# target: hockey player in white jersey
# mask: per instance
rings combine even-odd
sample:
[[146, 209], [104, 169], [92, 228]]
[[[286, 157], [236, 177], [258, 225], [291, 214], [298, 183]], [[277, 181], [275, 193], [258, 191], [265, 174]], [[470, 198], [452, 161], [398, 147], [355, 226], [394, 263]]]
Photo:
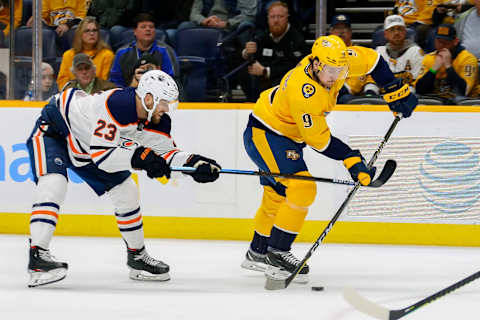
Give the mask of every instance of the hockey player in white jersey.
[[57, 222], [59, 209], [65, 197], [67, 185], [67, 168], [73, 169], [99, 196], [106, 193], [114, 206], [118, 227], [127, 247], [127, 264], [130, 269], [130, 278], [137, 280], [169, 280], [169, 266], [163, 262], [152, 258], [145, 249], [142, 218], [137, 187], [130, 177], [131, 169], [145, 170], [149, 178], [170, 177], [171, 173], [170, 166], [188, 166], [197, 168], [190, 175], [199, 183], [213, 182], [218, 178], [220, 167], [214, 160], [179, 150], [170, 136], [171, 120], [166, 112], [172, 111], [178, 106], [178, 89], [173, 79], [163, 71], [156, 70], [145, 73], [141, 78], [137, 88], [115, 89], [94, 95], [89, 95], [80, 90], [69, 89], [53, 97], [43, 109], [27, 142], [32, 170], [36, 182], [35, 197], [30, 220], [30, 249], [28, 269], [31, 276], [28, 286], [34, 287], [59, 281], [66, 277], [68, 263], [56, 261], [48, 250]]

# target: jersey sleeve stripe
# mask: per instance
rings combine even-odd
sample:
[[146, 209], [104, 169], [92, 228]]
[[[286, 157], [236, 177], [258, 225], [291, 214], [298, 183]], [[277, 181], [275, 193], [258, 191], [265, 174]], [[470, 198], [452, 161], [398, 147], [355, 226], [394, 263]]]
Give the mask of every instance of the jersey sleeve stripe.
[[175, 149], [173, 150], [172, 150], [163, 156], [162, 157], [166, 160], [172, 155], [177, 152], [181, 150]]
[[92, 154], [91, 155], [92, 158], [95, 158], [100, 156], [106, 152], [108, 151], [106, 150], [100, 150], [102, 151], [98, 151]]
[[156, 130], [150, 129], [145, 128], [144, 131], [146, 131], [158, 134], [163, 135], [169, 138], [171, 137], [170, 135], [164, 132]]
[[68, 136], [68, 139], [69, 145], [71, 149], [75, 154], [82, 155], [88, 155], [88, 153], [83, 153], [77, 149], [77, 148], [73, 140], [72, 141], [72, 137], [70, 133]]
[[100, 160], [95, 161], [96, 165], [98, 166], [106, 160], [115, 150], [115, 148], [113, 148], [107, 152]]

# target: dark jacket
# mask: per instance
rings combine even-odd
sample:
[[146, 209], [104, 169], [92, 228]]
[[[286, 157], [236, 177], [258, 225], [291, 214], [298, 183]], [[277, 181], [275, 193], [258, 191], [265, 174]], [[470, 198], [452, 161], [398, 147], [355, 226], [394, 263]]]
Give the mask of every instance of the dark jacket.
[[139, 11], [138, 2], [137, 0], [93, 0], [90, 6], [88, 11], [88, 15], [97, 17], [98, 21], [102, 27], [108, 29], [115, 25], [121, 25], [127, 27], [131, 27], [133, 22], [131, 17], [136, 15]]

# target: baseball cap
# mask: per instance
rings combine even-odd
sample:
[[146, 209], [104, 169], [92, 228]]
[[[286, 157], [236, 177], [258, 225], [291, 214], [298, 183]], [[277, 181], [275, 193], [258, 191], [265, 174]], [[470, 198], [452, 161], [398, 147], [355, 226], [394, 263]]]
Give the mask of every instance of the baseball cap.
[[456, 37], [456, 31], [453, 25], [447, 24], [442, 24], [438, 26], [435, 32], [435, 38], [440, 38], [450, 40], [454, 40]]
[[81, 64], [86, 64], [90, 66], [93, 66], [93, 63], [89, 56], [84, 53], [79, 53], [75, 55], [73, 61], [73, 67], [76, 68]]
[[140, 58], [136, 63], [134, 68], [136, 69], [140, 67], [141, 66], [148, 64], [152, 64], [156, 66], [160, 66], [161, 63], [159, 63], [158, 59], [157, 59], [153, 56], [149, 54], [145, 54], [140, 57]]
[[406, 25], [403, 18], [399, 15], [389, 15], [391, 16], [387, 16], [384, 22], [384, 30], [387, 30], [395, 26], [401, 26], [406, 27]]
[[350, 20], [348, 16], [343, 14], [338, 14], [340, 15], [335, 15], [332, 19], [330, 26], [330, 27], [334, 27], [337, 24], [342, 23], [348, 26], [348, 27], [352, 27], [351, 26]]

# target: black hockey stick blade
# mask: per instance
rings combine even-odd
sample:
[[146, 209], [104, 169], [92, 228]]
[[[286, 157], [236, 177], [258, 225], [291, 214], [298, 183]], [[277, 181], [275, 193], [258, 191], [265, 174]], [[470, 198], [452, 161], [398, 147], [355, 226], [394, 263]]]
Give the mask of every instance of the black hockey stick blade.
[[420, 301], [402, 309], [390, 310], [371, 301], [358, 294], [354, 289], [348, 288], [343, 290], [344, 298], [354, 307], [358, 310], [380, 320], [394, 320], [399, 319], [412, 312], [450, 293], [479, 278], [480, 278], [480, 271], [477, 272], [453, 284], [446, 288], [441, 290], [434, 294], [427, 297]]
[[395, 160], [394, 160], [388, 159], [390, 160], [387, 160], [380, 174], [377, 179], [374, 180], [367, 186], [377, 188], [383, 186], [391, 177], [395, 171], [397, 166], [397, 164]]

